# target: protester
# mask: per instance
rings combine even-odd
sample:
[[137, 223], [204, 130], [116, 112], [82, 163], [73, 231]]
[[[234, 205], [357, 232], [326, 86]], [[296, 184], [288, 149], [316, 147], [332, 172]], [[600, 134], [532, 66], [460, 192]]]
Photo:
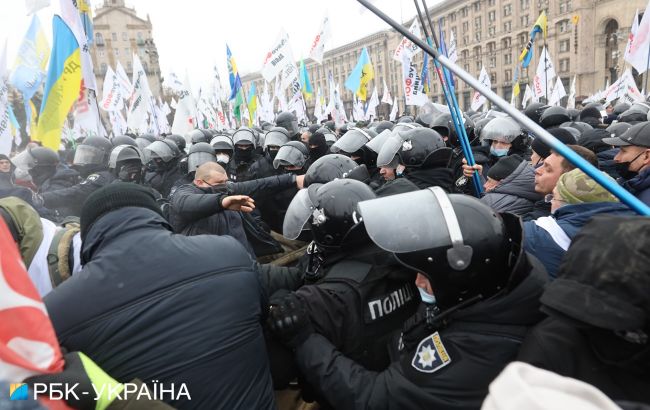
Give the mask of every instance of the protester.
[[487, 180], [484, 186], [485, 194], [480, 200], [493, 209], [498, 212], [508, 212], [517, 215], [522, 215], [532, 211], [535, 203], [542, 198], [542, 195], [536, 192], [534, 188], [534, 180], [535, 176], [533, 167], [520, 156], [515, 154], [507, 157], [502, 157], [495, 165], [491, 167], [487, 174]]

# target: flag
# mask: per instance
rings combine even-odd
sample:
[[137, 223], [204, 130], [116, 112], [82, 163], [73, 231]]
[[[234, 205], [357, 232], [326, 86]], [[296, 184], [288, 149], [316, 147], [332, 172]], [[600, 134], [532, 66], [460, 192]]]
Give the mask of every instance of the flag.
[[188, 75], [186, 74], [185, 79], [178, 94], [178, 99], [175, 113], [172, 125], [172, 133], [182, 135], [199, 126], [196, 122], [197, 115], [196, 110], [196, 103], [192, 94]]
[[580, 16], [579, 15], [575, 15], [573, 16], [572, 17], [572, 24], [575, 26], [577, 26], [579, 22], [580, 18]]
[[552, 80], [556, 75], [552, 61], [546, 47], [544, 47], [541, 54], [535, 76], [533, 79], [533, 93], [536, 98], [544, 97], [548, 97], [548, 87], [547, 80]]
[[551, 95], [549, 99], [549, 105], [559, 105], [562, 98], [566, 96], [566, 92], [561, 80], [559, 76], [558, 76], [551, 92]]
[[122, 95], [124, 99], [129, 100], [133, 92], [133, 85], [129, 79], [127, 74], [120, 62], [118, 60], [116, 67], [115, 73], [118, 79], [118, 81], [122, 90]]
[[374, 77], [374, 70], [366, 47], [364, 47], [357, 63], [353, 70], [345, 82], [345, 87], [357, 95], [362, 101], [366, 101], [367, 97], [367, 85]]
[[26, 129], [25, 131], [29, 136], [33, 130], [34, 134], [37, 129], [37, 120], [38, 112], [33, 102], [30, 100], [28, 101], [29, 109], [25, 111], [28, 113], [26, 117]]
[[113, 111], [120, 110], [124, 107], [122, 89], [117, 75], [109, 65], [106, 73], [103, 86], [102, 100], [100, 104], [101, 108], [105, 111]]
[[9, 123], [9, 116], [10, 106], [8, 98], [7, 69], [6, 63], [7, 57], [7, 46], [6, 40], [0, 58], [0, 153], [9, 156], [11, 152], [12, 144], [12, 138]]
[[249, 123], [249, 127], [252, 127], [257, 109], [257, 105], [256, 86], [253, 82], [249, 91], [247, 106], [248, 104], [248, 110], [250, 114]]
[[627, 61], [630, 55], [631, 48], [634, 41], [634, 38], [638, 30], [639, 24], [638, 8], [635, 13], [634, 19], [631, 28], [624, 54], [624, 60]]
[[382, 99], [381, 101], [382, 103], [393, 104], [393, 100], [392, 99], [388, 88], [384, 79], [383, 84], [383, 88]]
[[113, 134], [114, 135], [122, 135], [126, 134], [127, 130], [127, 124], [121, 112], [122, 111], [109, 111], [109, 120]]
[[241, 106], [244, 102], [242, 86], [241, 80], [238, 71], [234, 58], [227, 44], [227, 61], [231, 91], [229, 98], [230, 101], [235, 100], [234, 103], [233, 113], [241, 120]]
[[75, 37], [79, 46], [82, 74], [85, 86], [90, 89], [96, 90], [96, 80], [94, 74], [92, 61], [89, 50], [88, 40], [82, 19], [78, 8], [79, 0], [60, 0], [61, 17], [68, 26]]
[[25, 0], [27, 12], [27, 16], [35, 13], [39, 10], [46, 7], [50, 6], [50, 0]]
[[150, 108], [149, 102], [151, 94], [146, 74], [143, 68], [140, 60], [137, 54], [133, 54], [133, 70], [132, 79], [133, 91], [130, 98], [129, 108], [127, 114], [127, 125], [130, 130], [136, 132], [146, 132], [146, 118]]
[[[476, 90], [473, 96], [471, 104], [471, 109], [475, 111], [479, 110], [481, 106], [485, 104], [488, 99], [480, 93], [480, 90]], [[478, 79], [482, 86], [487, 89], [491, 89], [491, 83], [490, 78], [484, 66], [482, 66], [480, 74]]]
[[526, 86], [524, 94], [522, 101], [522, 108], [525, 109], [528, 103], [532, 98], [533, 100], [533, 93], [531, 89], [527, 83]]
[[545, 39], [547, 36], [547, 17], [545, 11], [542, 11], [534, 25], [530, 33], [530, 38], [527, 44], [521, 53], [519, 57], [519, 61], [522, 62], [522, 67], [527, 68], [534, 54], [533, 45], [537, 33], [542, 32]]
[[34, 138], [40, 141], [45, 146], [55, 150], [59, 149], [61, 134], [61, 129], [72, 105], [78, 97], [80, 89], [82, 76], [81, 55], [78, 42], [70, 28], [65, 23], [61, 17], [54, 15], [53, 20], [53, 44], [40, 112], [36, 134]]
[[216, 65], [213, 66], [214, 80], [213, 88], [214, 90], [214, 100], [215, 106], [217, 102], [222, 100], [224, 96], [219, 73]]
[[21, 132], [21, 128], [16, 118], [12, 108], [9, 103], [8, 108], [9, 119], [11, 126], [11, 131], [10, 131], [16, 146], [20, 146], [22, 143]]
[[74, 128], [79, 131], [79, 135], [86, 136], [106, 136], [106, 132], [100, 120], [97, 103], [93, 95], [84, 85], [82, 80], [79, 96], [73, 107]]
[[574, 75], [572, 82], [571, 82], [569, 94], [567, 102], [567, 109], [571, 109], [575, 108], [576, 85], [576, 75]]
[[355, 121], [359, 122], [364, 120], [365, 119], [365, 115], [363, 107], [363, 102], [358, 99], [356, 95], [354, 95], [354, 100], [352, 113], [352, 117]]
[[301, 58], [300, 67], [300, 82], [302, 91], [306, 98], [311, 98], [313, 94], [313, 89], [303, 60]]
[[455, 63], [458, 59], [457, 50], [457, 46], [454, 31], [451, 31], [450, 41], [449, 46], [447, 50], [447, 54], [450, 61]]
[[90, 0], [76, 0], [77, 4], [80, 14], [82, 23], [88, 44], [92, 44], [94, 40], [93, 28], [92, 21], [92, 12], [90, 2]]
[[406, 105], [412, 105], [421, 106], [428, 101], [427, 95], [423, 93], [423, 87], [415, 65], [410, 58], [406, 54], [402, 54], [403, 59], [402, 64], [403, 82], [405, 101]]
[[[638, 72], [640, 74], [644, 73], [648, 68], [648, 50], [650, 46], [650, 13], [645, 12], [638, 26], [635, 28], [633, 22], [632, 30], [636, 31], [630, 34], [630, 38], [625, 53], [625, 60], [633, 66]], [[650, 3], [649, 1], [646, 11], [650, 10]], [[634, 21], [638, 21], [638, 18]]]
[[263, 76], [266, 81], [271, 81], [283, 70], [286, 65], [293, 64], [293, 59], [292, 52], [290, 47], [288, 34], [282, 29], [279, 35], [271, 50], [266, 53], [261, 71]]
[[[418, 46], [405, 37], [404, 36], [402, 40], [398, 45], [393, 55], [393, 59], [397, 61], [402, 62], [403, 55], [405, 55], [409, 58], [411, 58], [419, 52], [420, 50]], [[414, 19], [414, 20], [409, 30], [412, 34], [418, 38], [421, 37], [419, 24], [418, 19]]]
[[371, 120], [376, 118], [377, 117], [376, 108], [380, 104], [377, 87], [375, 86], [371, 97], [366, 108], [365, 117], [366, 120]]
[[327, 118], [327, 117], [324, 112], [325, 105], [323, 99], [324, 101], [324, 95], [323, 97], [321, 87], [318, 87], [317, 92], [316, 100], [313, 114], [317, 121], [317, 123], [319, 123], [323, 120]]
[[10, 80], [11, 84], [22, 93], [26, 104], [31, 99], [45, 79], [50, 50], [49, 45], [38, 16], [34, 13], [30, 25], [20, 46], [12, 72]]
[[312, 43], [309, 54], [310, 58], [311, 58], [319, 64], [322, 64], [323, 57], [324, 53], [325, 43], [330, 39], [331, 35], [330, 23], [328, 16], [325, 16], [318, 33]]
[[515, 103], [514, 102], [520, 93], [520, 88], [519, 81], [518, 76], [519, 78], [519, 64], [516, 64], [515, 69], [515, 71], [513, 81], [514, 86], [513, 87], [513, 91], [512, 98], [513, 102], [512, 104], [514, 107]]
[[422, 89], [424, 94], [428, 94], [430, 90], [429, 82], [428, 59], [428, 54], [424, 52], [423, 66], [421, 75]]
[[398, 111], [397, 96], [396, 98], [395, 96], [392, 104], [392, 108], [389, 116], [389, 120], [394, 122], [397, 117]]

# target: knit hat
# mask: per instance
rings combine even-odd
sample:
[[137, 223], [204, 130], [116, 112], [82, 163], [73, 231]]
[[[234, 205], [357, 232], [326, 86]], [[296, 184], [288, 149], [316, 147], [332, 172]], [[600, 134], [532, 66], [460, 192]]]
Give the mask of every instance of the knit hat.
[[[573, 204], [597, 202], [618, 202], [618, 199], [594, 180], [578, 168], [561, 175], [557, 183], [556, 188], [562, 200], [568, 204]], [[606, 175], [606, 177], [615, 183], [614, 179]]]
[[99, 219], [104, 215], [115, 210], [126, 207], [140, 207], [149, 209], [157, 213], [162, 216], [162, 212], [160, 207], [156, 202], [154, 195], [150, 190], [142, 186], [131, 183], [116, 182], [103, 187], [92, 193], [85, 201], [82, 208], [80, 220], [80, 231], [82, 242], [95, 221]]
[[504, 179], [514, 172], [517, 167], [523, 162], [523, 158], [520, 156], [515, 154], [508, 156], [502, 158], [487, 171], [487, 176], [497, 181], [500, 181]]
[[594, 118], [598, 120], [602, 119], [602, 115], [600, 111], [595, 107], [586, 107], [581, 111], [580, 116], [580, 120], [586, 122], [585, 119], [590, 118]]
[[603, 139], [607, 138], [611, 136], [610, 132], [604, 129], [594, 128], [583, 133], [578, 144], [596, 153], [611, 149], [611, 146], [603, 142]]
[[[567, 145], [571, 145], [576, 144], [576, 140], [572, 133], [562, 127], [558, 128], [549, 129], [548, 132], [560, 141]], [[541, 158], [547, 158], [551, 153], [551, 148], [539, 138], [535, 138], [531, 145], [531, 149], [538, 154]]]

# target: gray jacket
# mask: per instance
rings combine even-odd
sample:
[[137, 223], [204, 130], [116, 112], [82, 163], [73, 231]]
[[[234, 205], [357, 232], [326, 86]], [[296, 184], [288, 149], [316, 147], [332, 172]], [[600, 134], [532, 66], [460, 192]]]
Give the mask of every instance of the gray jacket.
[[533, 167], [526, 161], [522, 161], [517, 168], [494, 189], [483, 196], [480, 200], [493, 209], [498, 212], [507, 212], [517, 215], [521, 215], [529, 212], [533, 209], [534, 203], [542, 198], [541, 194], [535, 192], [534, 171]]

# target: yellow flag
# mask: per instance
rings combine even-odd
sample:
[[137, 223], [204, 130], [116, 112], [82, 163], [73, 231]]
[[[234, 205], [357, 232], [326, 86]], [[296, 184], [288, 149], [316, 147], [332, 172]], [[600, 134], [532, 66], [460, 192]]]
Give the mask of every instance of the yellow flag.
[[580, 17], [579, 15], [574, 15], [572, 18], [572, 24], [575, 26], [579, 23]]
[[547, 38], [547, 34], [548, 30], [547, 25], [548, 27], [547, 16], [544, 10], [539, 16], [533, 28], [538, 27], [543, 31], [544, 38]]

